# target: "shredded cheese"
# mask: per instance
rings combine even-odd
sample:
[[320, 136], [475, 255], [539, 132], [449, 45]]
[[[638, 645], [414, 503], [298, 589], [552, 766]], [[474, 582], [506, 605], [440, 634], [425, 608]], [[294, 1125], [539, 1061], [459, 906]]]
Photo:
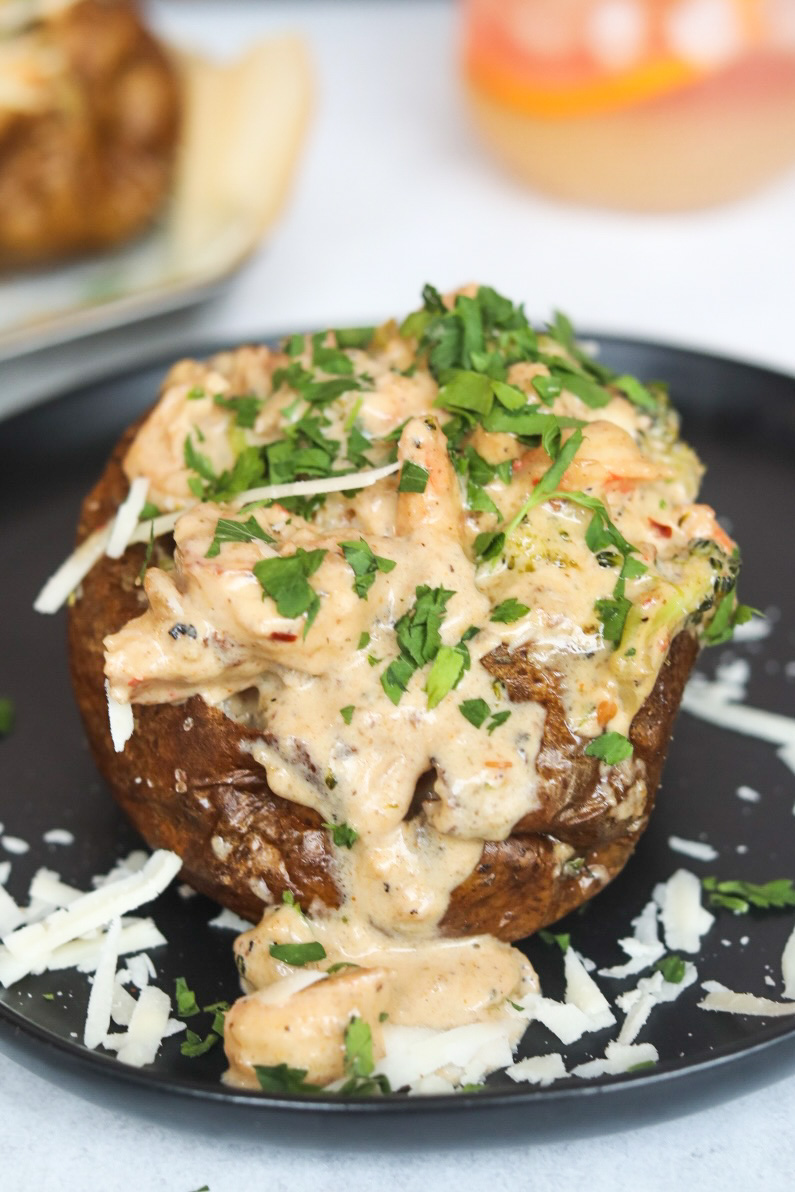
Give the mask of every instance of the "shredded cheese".
[[125, 744], [132, 736], [134, 729], [134, 717], [131, 703], [122, 703], [118, 701], [111, 695], [108, 682], [106, 679], [105, 687], [108, 709], [110, 733], [115, 752], [123, 752]]
[[146, 502], [149, 486], [149, 477], [136, 477], [131, 484], [126, 498], [118, 508], [105, 551], [106, 556], [115, 559], [121, 558], [127, 548]]
[[[774, 1017], [795, 1015], [795, 1002], [778, 1002], [748, 993], [741, 993], [722, 988], [711, 988], [707, 995], [698, 1005], [705, 1010], [761, 1017]], [[718, 983], [705, 983], [705, 989], [708, 984], [713, 985]]]
[[701, 884], [696, 875], [687, 870], [680, 869], [665, 883], [661, 883], [655, 888], [654, 897], [660, 909], [660, 917], [668, 950], [695, 953], [699, 951], [701, 938], [711, 928], [715, 917], [701, 906]]
[[7, 985], [30, 972], [43, 972], [56, 949], [72, 941], [151, 900], [164, 890], [181, 868], [181, 860], [175, 853], [161, 850], [153, 854], [141, 872], [109, 884], [75, 899], [67, 908], [55, 910], [41, 922], [21, 927], [3, 937], [3, 946], [0, 950], [0, 982]]
[[[132, 485], [130, 493], [117, 512], [114, 522], [105, 524], [86, 538], [46, 582], [34, 602], [35, 612], [53, 614], [58, 611], [101, 557], [122, 545], [118, 555], [111, 556], [120, 558], [127, 546], [149, 541], [151, 537], [158, 538], [173, 531], [181, 514], [196, 503], [191, 502], [175, 512], [164, 514], [143, 523], [136, 521], [146, 499], [140, 500], [141, 487], [137, 490], [135, 499], [128, 507], [120, 524], [120, 514], [132, 497]], [[236, 495], [230, 503], [238, 506], [254, 500], [275, 499], [299, 495], [311, 495], [368, 488], [397, 471], [401, 465], [397, 462], [374, 469], [369, 469], [339, 476], [258, 487]], [[135, 511], [135, 518], [130, 528], [130, 510]]]
[[102, 1043], [109, 1030], [113, 997], [114, 980], [118, 955], [118, 945], [121, 928], [120, 918], [115, 918], [110, 924], [103, 943], [92, 985], [84, 1028], [84, 1043], [87, 1048], [94, 1049]]
[[782, 956], [782, 975], [784, 983], [784, 990], [783, 997], [790, 999], [795, 999], [795, 930], [794, 928], [786, 943]]
[[565, 1078], [567, 1074], [563, 1057], [558, 1053], [553, 1053], [541, 1056], [532, 1056], [513, 1064], [506, 1069], [507, 1075], [516, 1082], [526, 1082], [545, 1087], [551, 1084], [558, 1079]]
[[673, 835], [668, 838], [668, 846], [674, 851], [696, 860], [709, 861], [715, 860], [719, 855], [717, 850], [707, 843], [686, 839]]

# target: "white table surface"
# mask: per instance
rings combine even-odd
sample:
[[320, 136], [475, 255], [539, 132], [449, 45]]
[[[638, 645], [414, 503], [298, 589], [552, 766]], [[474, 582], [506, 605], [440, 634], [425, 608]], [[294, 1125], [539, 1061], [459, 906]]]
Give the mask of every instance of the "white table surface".
[[[443, 289], [476, 278], [525, 301], [529, 314], [540, 318], [559, 306], [583, 326], [702, 347], [795, 372], [795, 173], [743, 203], [704, 213], [637, 218], [565, 207], [527, 193], [495, 168], [470, 133], [455, 78], [455, 10], [441, 2], [185, 3], [163, 0], [152, 7], [157, 24], [176, 40], [230, 53], [252, 33], [301, 29], [311, 44], [317, 75], [317, 108], [288, 208], [271, 239], [224, 296], [197, 310], [158, 320], [144, 330], [108, 334], [90, 346], [73, 344], [3, 365], [3, 390], [20, 406], [161, 348], [164, 354], [207, 337], [234, 340], [268, 332], [363, 321], [410, 309], [426, 279]], [[516, 1189], [585, 1185], [592, 1192], [629, 1189], [641, 1192], [696, 1186], [703, 1192], [784, 1192], [795, 1187], [795, 1075], [738, 1100], [673, 1122], [579, 1142], [445, 1150], [401, 1155], [286, 1150], [253, 1134], [247, 1142], [198, 1137], [98, 1108], [59, 1090], [0, 1055], [0, 1187], [4, 1191], [190, 1192], [206, 1183], [215, 1192], [248, 1186], [276, 1190], [335, 1189]]]

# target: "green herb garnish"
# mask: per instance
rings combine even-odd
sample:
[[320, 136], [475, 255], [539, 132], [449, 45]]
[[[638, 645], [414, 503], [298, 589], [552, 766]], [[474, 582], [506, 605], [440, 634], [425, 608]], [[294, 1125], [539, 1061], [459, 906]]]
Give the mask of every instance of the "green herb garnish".
[[686, 969], [686, 964], [682, 957], [674, 953], [670, 953], [661, 958], [654, 966], [654, 970], [661, 972], [665, 981], [669, 983], [678, 984], [683, 980]]
[[178, 1014], [183, 1017], [190, 1017], [200, 1012], [194, 993], [188, 986], [186, 980], [182, 977], [175, 978], [175, 992]]
[[187, 1028], [185, 1040], [181, 1044], [180, 1050], [182, 1055], [193, 1058], [203, 1055], [211, 1049], [218, 1040], [219, 1036], [214, 1031], [210, 1031], [204, 1039], [198, 1034]]
[[275, 959], [294, 966], [299, 967], [325, 959], [326, 953], [322, 944], [318, 940], [305, 943], [292, 943], [280, 944], [274, 943], [270, 945], [269, 954]]
[[271, 1093], [293, 1094], [303, 1092], [320, 1092], [319, 1086], [306, 1082], [305, 1078], [308, 1070], [289, 1067], [285, 1062], [274, 1066], [253, 1065], [261, 1090]]
[[428, 471], [423, 467], [409, 460], [405, 460], [401, 468], [398, 487], [398, 493], [424, 493], [429, 477]]
[[324, 822], [322, 826], [328, 830], [331, 834], [334, 845], [339, 848], [352, 848], [354, 844], [359, 837], [357, 830], [345, 822], [339, 823]]
[[538, 932], [539, 937], [545, 944], [558, 947], [562, 953], [566, 953], [570, 945], [570, 933], [555, 933], [545, 929]]
[[493, 610], [490, 618], [491, 622], [512, 623], [524, 616], [530, 611], [528, 606], [511, 597], [497, 605]]
[[732, 910], [736, 913], [746, 913], [751, 906], [761, 909], [784, 909], [795, 906], [795, 890], [791, 879], [777, 879], [761, 884], [757, 884], [741, 880], [720, 880], [713, 876], [703, 879], [702, 885], [709, 893], [710, 905]]
[[241, 428], [250, 429], [254, 427], [257, 417], [264, 404], [264, 400], [251, 395], [232, 397], [227, 397], [221, 394], [216, 394], [213, 399], [215, 404], [235, 414], [235, 425]]
[[633, 746], [627, 737], [617, 732], [604, 732], [601, 736], [591, 741], [586, 747], [584, 752], [587, 756], [597, 758], [607, 765], [615, 765], [633, 755]]
[[213, 539], [205, 557], [209, 558], [215, 557], [220, 553], [221, 545], [227, 542], [249, 542], [256, 539], [272, 545], [276, 540], [263, 529], [252, 514], [245, 522], [240, 522], [229, 519], [218, 519]]
[[477, 728], [481, 727], [491, 714], [490, 708], [487, 702], [481, 698], [475, 698], [466, 700], [459, 704], [459, 710], [466, 719]]
[[396, 565], [394, 560], [375, 555], [366, 541], [361, 537], [358, 542], [350, 541], [340, 543], [345, 559], [354, 572], [353, 588], [359, 598], [367, 600], [367, 593], [374, 583], [377, 573], [387, 573], [393, 570]]
[[306, 636], [319, 610], [321, 600], [308, 582], [308, 577], [316, 572], [327, 552], [323, 549], [307, 551], [299, 547], [294, 555], [262, 560], [254, 565], [253, 571], [265, 594], [274, 600], [279, 615], [292, 619], [306, 613], [306, 620], [303, 636]]
[[388, 1080], [384, 1075], [373, 1076], [374, 1066], [371, 1029], [368, 1024], [358, 1017], [352, 1017], [346, 1029], [344, 1039], [345, 1052], [344, 1057], [345, 1072], [348, 1078], [339, 1091], [344, 1095], [364, 1096], [379, 1093], [385, 1094], [391, 1092]]
[[0, 697], [0, 737], [4, 737], [10, 735], [13, 730], [15, 721], [15, 706], [13, 701], [8, 697]]

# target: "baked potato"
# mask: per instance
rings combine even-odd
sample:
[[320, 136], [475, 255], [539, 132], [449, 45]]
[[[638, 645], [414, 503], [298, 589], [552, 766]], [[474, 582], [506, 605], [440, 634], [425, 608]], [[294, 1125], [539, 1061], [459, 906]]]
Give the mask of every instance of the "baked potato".
[[[583, 355], [563, 317], [537, 336], [519, 308], [484, 286], [443, 298], [426, 286], [424, 307], [397, 325], [291, 337], [280, 350], [248, 348], [172, 368], [156, 408], [125, 433], [82, 509], [77, 541], [108, 526], [136, 478], [146, 477], [158, 512], [184, 509], [171, 538], [131, 545], [118, 560], [105, 556], [85, 577], [68, 614], [74, 689], [94, 756], [114, 795], [147, 843], [179, 853], [186, 882], [252, 921], [287, 899], [316, 916], [358, 908], [390, 938], [489, 935], [511, 942], [542, 928], [590, 898], [622, 869], [648, 820], [681, 695], [703, 637], [731, 631], [737, 552], [706, 506], [693, 504], [701, 465], [678, 437], [678, 421], [662, 392], [610, 372]], [[115, 703], [134, 703], [134, 733], [118, 752], [107, 728], [105, 682]], [[261, 487], [310, 477], [316, 484], [273, 501]], [[289, 594], [274, 579], [310, 559]], [[397, 444], [397, 470], [363, 487], [379, 464], [387, 472]], [[350, 492], [316, 491], [350, 474]]]
[[175, 67], [166, 51], [143, 25], [133, 0], [79, 0], [50, 8], [25, 5], [24, 10], [7, 7], [21, 18], [0, 46], [0, 267], [36, 264], [90, 250], [107, 248], [134, 236], [150, 223], [168, 195], [174, 169], [180, 125], [180, 87]]

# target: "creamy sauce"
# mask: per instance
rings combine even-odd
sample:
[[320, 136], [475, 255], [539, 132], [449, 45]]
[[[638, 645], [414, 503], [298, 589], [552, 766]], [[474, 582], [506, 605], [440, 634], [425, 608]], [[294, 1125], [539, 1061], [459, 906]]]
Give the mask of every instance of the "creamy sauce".
[[[356, 831], [354, 845], [334, 850], [342, 909], [267, 907], [260, 925], [239, 938], [236, 949], [248, 992], [229, 1013], [225, 1035], [233, 1081], [255, 1086], [254, 1064], [302, 1066], [319, 1085], [342, 1076], [344, 1029], [354, 1013], [369, 1021], [378, 1053], [380, 1016], [399, 1024], [445, 1027], [504, 1015], [507, 1002], [536, 987], [533, 971], [519, 951], [490, 937], [443, 941], [437, 932], [453, 890], [472, 873], [486, 841], [502, 841], [541, 801], [535, 763], [544, 729], [545, 709], [532, 701], [514, 704], [480, 661], [498, 647], [526, 647], [535, 662], [561, 675], [561, 697], [570, 730], [590, 738], [608, 730], [624, 734], [650, 692], [674, 636], [713, 586], [714, 566], [689, 544], [704, 537], [731, 549], [708, 507], [693, 505], [701, 470], [693, 453], [677, 440], [674, 414], [656, 420], [620, 395], [598, 410], [564, 389], [551, 412], [583, 420], [583, 442], [559, 485], [599, 499], [647, 569], [625, 583], [631, 609], [619, 649], [605, 641], [595, 602], [612, 597], [618, 570], [585, 543], [592, 511], [558, 497], [536, 506], [508, 537], [497, 560], [476, 563], [475, 536], [508, 525], [551, 464], [545, 450], [478, 426], [470, 441], [485, 461], [511, 467], [482, 486], [502, 515], [469, 509], [466, 486], [453, 467], [443, 426], [449, 415], [433, 406], [438, 386], [407, 340], [386, 330], [368, 351], [348, 351], [359, 385], [323, 407], [323, 435], [347, 447], [354, 427], [373, 442], [367, 457], [374, 467], [388, 459], [390, 433], [398, 437], [398, 459], [428, 472], [424, 492], [399, 492], [396, 474], [355, 496], [332, 495], [306, 519], [276, 504], [245, 511], [209, 500], [191, 507], [176, 522], [174, 569], [150, 568], [144, 581], [150, 608], [106, 641], [106, 672], [114, 699], [144, 703], [176, 702], [197, 694], [235, 717], [240, 693], [267, 735], [251, 748], [275, 793]], [[201, 366], [180, 364], [128, 453], [126, 474], [150, 477], [150, 499], [166, 510], [194, 500], [184, 446], [187, 437], [217, 474], [232, 467], [240, 450], [281, 440], [298, 417], [317, 414], [277, 372], [291, 365], [313, 370], [311, 350], [294, 356], [248, 348]], [[397, 704], [387, 698], [381, 677], [399, 653], [395, 624], [413, 610], [422, 586], [447, 590], [440, 642], [453, 650], [465, 637], [471, 664], [434, 707], [427, 691], [431, 665], [417, 666]], [[326, 552], [308, 581], [320, 601], [313, 621], [282, 615], [254, 572], [261, 561], [289, 557], [298, 550]], [[356, 964], [274, 1000], [270, 993], [296, 969], [269, 956], [271, 943], [321, 941], [327, 958], [311, 968]], [[342, 544], [362, 539], [393, 567], [377, 571], [367, 593], [358, 596]], [[227, 542], [210, 552], [219, 519], [252, 517], [270, 541]], [[241, 428], [221, 400], [245, 393], [263, 399], [255, 418]], [[635, 784], [617, 815], [636, 815], [646, 793], [641, 762], [622, 762]], [[532, 378], [549, 373], [543, 364], [518, 364], [508, 377], [537, 403]], [[460, 703], [477, 699], [488, 705], [490, 720], [478, 728], [462, 715]], [[490, 619], [496, 607], [512, 598], [526, 609], [511, 622]], [[412, 806], [419, 781], [431, 782], [432, 795], [415, 815]], [[339, 378], [314, 366], [315, 379]]]

